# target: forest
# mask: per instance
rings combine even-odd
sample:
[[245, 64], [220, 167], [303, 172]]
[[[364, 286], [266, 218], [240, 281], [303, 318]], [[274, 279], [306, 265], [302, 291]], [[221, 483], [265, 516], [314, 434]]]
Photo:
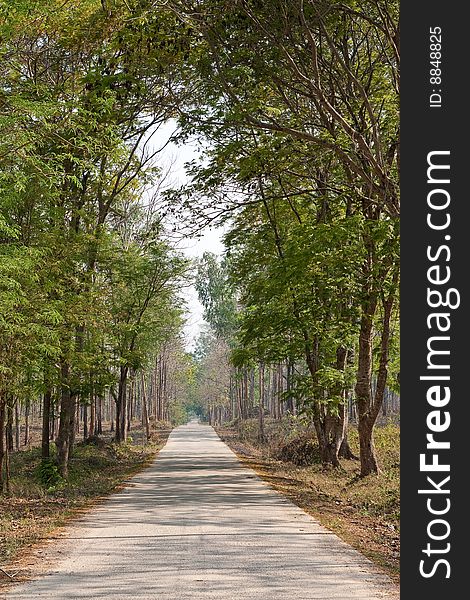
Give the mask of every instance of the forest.
[[[282, 430], [285, 452], [306, 442], [316, 446], [311, 457], [330, 478], [349, 461], [357, 478], [380, 477], [383, 466], [374, 441], [384, 425], [399, 426], [399, 9], [396, 0], [264, 0], [167, 0], [3, 0], [0, 4], [0, 503], [7, 516], [16, 514], [9, 501], [37, 494], [25, 489], [23, 468], [36, 479], [40, 495], [60, 498], [74, 479], [78, 463], [94, 467], [87, 449], [105, 444], [119, 457], [136, 441], [153, 451], [172, 428], [196, 416], [222, 433], [265, 449]], [[161, 158], [167, 145], [198, 144], [199, 156], [186, 164], [187, 180], [177, 186]], [[181, 240], [200, 237], [209, 228], [222, 230], [224, 252], [191, 259], [181, 251]], [[184, 338], [188, 312], [183, 290], [194, 285], [204, 310], [205, 324], [192, 349]], [[168, 123], [175, 123], [174, 133], [166, 135]]]

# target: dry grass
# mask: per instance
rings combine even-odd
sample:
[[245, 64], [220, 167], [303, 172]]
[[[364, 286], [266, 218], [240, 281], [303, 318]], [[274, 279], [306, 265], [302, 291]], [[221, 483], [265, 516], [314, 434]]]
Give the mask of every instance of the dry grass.
[[[397, 581], [399, 576], [399, 429], [395, 424], [377, 428], [375, 437], [378, 456], [382, 471], [380, 475], [360, 478], [358, 461], [342, 460], [342, 469], [325, 471], [313, 454], [310, 466], [300, 466], [276, 458], [286, 439], [279, 433], [279, 445], [275, 443], [276, 435], [270, 430], [267, 445], [258, 444], [255, 436], [242, 432], [242, 437], [235, 429], [219, 428], [218, 433], [241, 458], [275, 489], [288, 497], [296, 504], [316, 518], [325, 526], [365, 555]], [[358, 453], [357, 431], [351, 427], [349, 435], [351, 447]]]

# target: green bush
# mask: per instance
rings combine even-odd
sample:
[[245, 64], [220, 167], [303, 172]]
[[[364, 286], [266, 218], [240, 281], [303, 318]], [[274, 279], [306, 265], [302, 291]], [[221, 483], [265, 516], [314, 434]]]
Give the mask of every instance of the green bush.
[[48, 492], [56, 490], [65, 484], [65, 480], [61, 476], [55, 463], [52, 459], [43, 459], [36, 469], [36, 475], [41, 484], [46, 488]]

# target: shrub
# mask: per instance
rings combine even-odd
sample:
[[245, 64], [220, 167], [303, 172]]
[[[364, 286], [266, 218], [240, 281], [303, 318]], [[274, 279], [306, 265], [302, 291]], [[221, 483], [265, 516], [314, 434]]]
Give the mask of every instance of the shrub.
[[276, 458], [283, 461], [293, 463], [300, 466], [306, 466], [320, 462], [318, 446], [311, 434], [303, 433], [280, 446], [276, 453]]
[[36, 472], [37, 477], [41, 484], [46, 488], [48, 492], [53, 491], [59, 488], [65, 484], [65, 480], [61, 476], [55, 463], [52, 459], [43, 459], [38, 466]]

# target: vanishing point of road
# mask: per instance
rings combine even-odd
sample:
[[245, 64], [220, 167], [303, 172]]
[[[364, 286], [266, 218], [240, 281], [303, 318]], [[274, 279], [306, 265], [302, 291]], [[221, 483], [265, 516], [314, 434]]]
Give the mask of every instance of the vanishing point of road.
[[5, 599], [92, 600], [337, 600], [369, 600], [398, 597], [396, 587], [365, 558], [299, 508], [270, 488], [251, 470], [244, 467], [210, 427], [191, 422], [174, 430], [152, 466], [130, 480], [128, 486], [67, 528], [64, 538], [50, 542], [44, 551], [48, 568], [36, 579], [13, 587]]

